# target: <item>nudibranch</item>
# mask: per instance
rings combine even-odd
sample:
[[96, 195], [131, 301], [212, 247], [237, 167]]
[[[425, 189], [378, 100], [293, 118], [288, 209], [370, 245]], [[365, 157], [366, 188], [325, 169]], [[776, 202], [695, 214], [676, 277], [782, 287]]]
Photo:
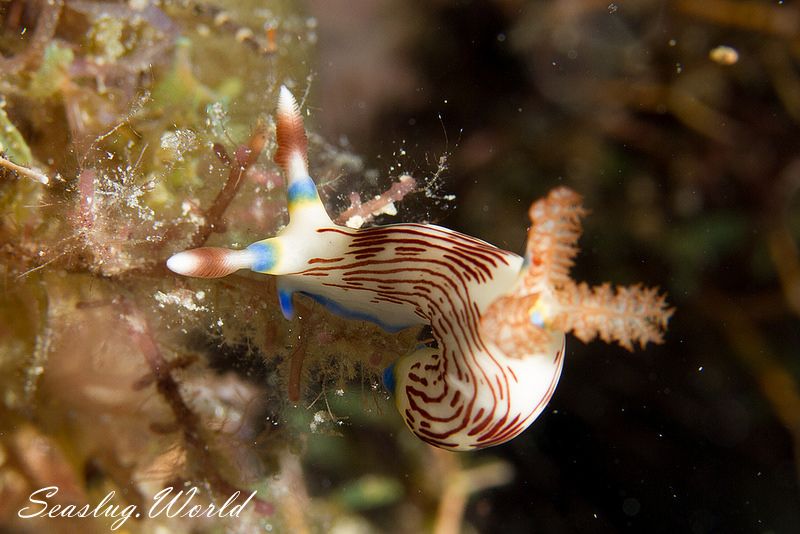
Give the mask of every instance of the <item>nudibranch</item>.
[[411, 431], [427, 443], [449, 450], [470, 450], [504, 443], [523, 432], [543, 410], [554, 392], [564, 363], [565, 332], [572, 332], [584, 341], [597, 336], [632, 349], [632, 343], [659, 342], [671, 312], [657, 291], [637, 286], [612, 290], [607, 284], [593, 289], [569, 279], [583, 212], [578, 194], [561, 187], [531, 206], [532, 224], [524, 257], [498, 248], [486, 242], [433, 224], [397, 224], [353, 230], [333, 223], [322, 203], [307, 166], [307, 139], [298, 105], [288, 89], [281, 87], [277, 112], [277, 150], [273, 159], [287, 175], [289, 223], [277, 236], [256, 242], [241, 250], [206, 247], [180, 252], [167, 260], [168, 268], [181, 275], [210, 278], [226, 276], [242, 268], [276, 276], [280, 308], [288, 319], [293, 315], [293, 294], [305, 294], [343, 317], [372, 321], [392, 333], [415, 325], [429, 325], [434, 340], [398, 358], [384, 374], [384, 382], [394, 395], [397, 408]]

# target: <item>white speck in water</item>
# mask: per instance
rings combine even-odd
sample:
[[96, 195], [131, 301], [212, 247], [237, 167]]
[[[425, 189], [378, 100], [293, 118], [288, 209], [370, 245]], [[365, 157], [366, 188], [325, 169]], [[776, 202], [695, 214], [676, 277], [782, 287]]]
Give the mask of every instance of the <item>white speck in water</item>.
[[682, 73], [682, 70], [683, 68], [681, 63], [676, 63], [676, 71], [678, 74]]
[[672, 47], [676, 46], [677, 42], [675, 39], [671, 39], [668, 41], [668, 45], [671, 47]]
[[253, 31], [249, 28], [239, 28], [235, 34], [235, 39], [239, 42], [243, 42], [253, 38]]
[[698, 366], [698, 371], [701, 372], [705, 369], [703, 368], [705, 367], [701, 366], [699, 368]]
[[614, 14], [618, 11], [619, 7], [618, 5], [614, 3], [610, 3], [607, 7], [610, 14]]
[[506, 35], [503, 33], [501, 33], [497, 35], [497, 41], [502, 42], [504, 42], [506, 39]]
[[720, 45], [709, 51], [709, 58], [713, 61], [721, 65], [728, 66], [732, 65], [738, 62], [739, 56], [738, 51], [730, 46]]
[[363, 217], [359, 215], [354, 215], [348, 219], [345, 223], [346, 226], [350, 228], [357, 229], [361, 227], [365, 222]]

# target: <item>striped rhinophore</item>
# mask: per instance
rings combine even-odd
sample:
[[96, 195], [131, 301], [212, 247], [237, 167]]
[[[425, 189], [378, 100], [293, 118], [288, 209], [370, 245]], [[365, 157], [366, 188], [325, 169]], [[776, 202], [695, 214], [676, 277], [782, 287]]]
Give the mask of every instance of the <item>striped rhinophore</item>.
[[[563, 187], [532, 207], [533, 224], [526, 260], [483, 241], [439, 226], [424, 224], [400, 224], [355, 230], [334, 224], [326, 212], [307, 169], [306, 138], [298, 106], [288, 89], [281, 87], [277, 116], [278, 149], [274, 158], [287, 175], [290, 222], [277, 236], [259, 241], [242, 250], [204, 248], [181, 252], [168, 260], [168, 267], [182, 275], [205, 277], [224, 276], [241, 267], [262, 273], [278, 275], [279, 303], [285, 315], [291, 318], [293, 293], [308, 295], [343, 317], [371, 321], [392, 332], [416, 325], [429, 325], [435, 342], [400, 356], [384, 374], [387, 387], [393, 390], [397, 407], [407, 426], [422, 440], [444, 449], [467, 450], [498, 445], [520, 434], [540, 414], [553, 394], [563, 366], [566, 328], [556, 328], [560, 317], [569, 311], [580, 314], [574, 299], [565, 304], [563, 277], [574, 253], [565, 242], [577, 238], [576, 222], [581, 213], [578, 196]], [[662, 300], [652, 303], [665, 325], [668, 313]], [[608, 303], [594, 303], [593, 314]], [[613, 320], [620, 322], [620, 313], [616, 310]], [[579, 322], [582, 329], [592, 322]], [[551, 242], [552, 251], [543, 250]]]

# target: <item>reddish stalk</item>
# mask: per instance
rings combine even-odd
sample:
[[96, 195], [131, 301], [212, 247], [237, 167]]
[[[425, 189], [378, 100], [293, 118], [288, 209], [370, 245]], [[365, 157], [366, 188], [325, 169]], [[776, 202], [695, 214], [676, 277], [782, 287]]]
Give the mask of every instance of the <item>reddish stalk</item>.
[[[256, 127], [247, 144], [238, 148], [234, 156], [234, 162], [228, 161], [230, 168], [227, 180], [210, 207], [205, 213], [205, 222], [198, 228], [193, 236], [188, 248], [198, 248], [204, 245], [212, 233], [220, 227], [224, 213], [240, 188], [244, 174], [257, 160], [266, 145], [267, 139], [267, 133], [265, 125], [260, 123]], [[216, 148], [217, 154], [221, 153]]]
[[[187, 449], [204, 468], [204, 474], [212, 490], [219, 495], [231, 495], [238, 491], [245, 496], [249, 493], [229, 483], [215, 468], [211, 450], [203, 439], [200, 418], [191, 410], [182, 397], [178, 383], [171, 374], [173, 366], [165, 359], [154, 339], [147, 319], [131, 301], [123, 300], [121, 306], [129, 324], [129, 333], [134, 343], [142, 354], [150, 369], [157, 391], [169, 406], [175, 418], [175, 423], [182, 433]], [[258, 512], [265, 515], [272, 514], [275, 508], [272, 504], [255, 497], [253, 501]]]

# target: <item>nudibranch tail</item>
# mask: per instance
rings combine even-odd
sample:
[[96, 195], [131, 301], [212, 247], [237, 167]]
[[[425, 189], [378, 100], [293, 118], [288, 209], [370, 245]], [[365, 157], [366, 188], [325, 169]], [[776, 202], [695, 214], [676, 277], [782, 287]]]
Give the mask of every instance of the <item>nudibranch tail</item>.
[[235, 250], [213, 247], [202, 247], [195, 249], [181, 252], [174, 255], [167, 260], [167, 267], [174, 272], [182, 275], [203, 278], [216, 278], [223, 277], [245, 268], [251, 268], [257, 256], [250, 250]]

